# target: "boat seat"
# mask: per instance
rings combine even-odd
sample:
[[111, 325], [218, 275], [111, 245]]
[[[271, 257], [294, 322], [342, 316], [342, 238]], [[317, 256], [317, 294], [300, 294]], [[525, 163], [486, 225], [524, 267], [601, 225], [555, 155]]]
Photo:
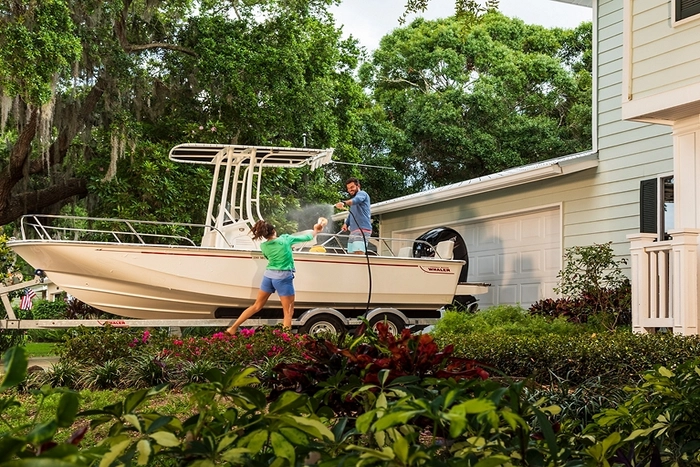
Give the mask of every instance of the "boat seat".
[[438, 257], [442, 259], [446, 259], [451, 260], [454, 258], [453, 249], [454, 251], [455, 240], [446, 240], [438, 243], [435, 249]]
[[413, 257], [413, 250], [412, 246], [407, 246], [405, 247], [401, 247], [398, 252], [397, 256], [400, 257]]

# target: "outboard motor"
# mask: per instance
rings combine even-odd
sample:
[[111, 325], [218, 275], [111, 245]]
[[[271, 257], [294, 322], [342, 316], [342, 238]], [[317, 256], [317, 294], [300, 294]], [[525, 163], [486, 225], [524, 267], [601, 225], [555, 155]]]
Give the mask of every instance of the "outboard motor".
[[413, 257], [433, 257], [436, 255], [435, 248], [440, 242], [450, 240], [454, 241], [453, 255], [453, 259], [465, 261], [459, 277], [459, 282], [466, 282], [469, 268], [469, 259], [466, 245], [460, 234], [452, 228], [444, 227], [439, 227], [426, 232], [415, 239], [429, 244], [415, 242], [413, 246]]

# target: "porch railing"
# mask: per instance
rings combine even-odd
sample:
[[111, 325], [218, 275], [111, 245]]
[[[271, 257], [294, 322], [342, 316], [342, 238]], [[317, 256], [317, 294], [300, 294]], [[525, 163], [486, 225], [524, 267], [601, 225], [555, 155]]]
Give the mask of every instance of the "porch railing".
[[633, 331], [640, 333], [654, 332], [665, 329], [678, 334], [689, 335], [698, 334], [698, 239], [700, 229], [680, 229], [670, 231], [671, 240], [655, 241], [656, 234], [641, 234], [629, 235], [631, 258], [632, 310]]

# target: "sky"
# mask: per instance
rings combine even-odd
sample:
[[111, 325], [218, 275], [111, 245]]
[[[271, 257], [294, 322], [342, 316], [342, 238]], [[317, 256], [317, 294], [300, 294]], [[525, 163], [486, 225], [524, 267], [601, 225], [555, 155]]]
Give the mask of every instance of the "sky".
[[[404, 10], [405, 1], [401, 0], [343, 0], [339, 6], [334, 6], [331, 10], [336, 18], [336, 23], [343, 26], [343, 30], [346, 36], [351, 34], [370, 52], [378, 47], [380, 39], [394, 29], [401, 26], [398, 21]], [[499, 0], [499, 10], [507, 16], [519, 18], [529, 24], [537, 24], [547, 27], [559, 27], [572, 28], [578, 26], [581, 22], [593, 20], [591, 8], [568, 4], [552, 0]], [[423, 14], [407, 16], [407, 24], [416, 17], [421, 16], [427, 19], [441, 18], [453, 15], [455, 10], [454, 0], [430, 0], [428, 9]]]

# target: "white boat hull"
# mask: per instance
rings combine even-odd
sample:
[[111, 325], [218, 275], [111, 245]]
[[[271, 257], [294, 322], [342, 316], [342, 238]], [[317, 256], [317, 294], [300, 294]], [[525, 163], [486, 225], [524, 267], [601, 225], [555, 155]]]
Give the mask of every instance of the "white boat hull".
[[[44, 271], [50, 279], [68, 293], [94, 307], [119, 316], [144, 319], [196, 319], [234, 316], [254, 302], [267, 262], [260, 251], [253, 251], [194, 247], [29, 240], [8, 242], [11, 248], [36, 268]], [[296, 311], [324, 307], [349, 310], [360, 310], [388, 306], [403, 310], [435, 310], [453, 301], [463, 261], [428, 258], [411, 258], [304, 252], [296, 252], [295, 257]], [[266, 308], [279, 308], [278, 295], [273, 294]]]

